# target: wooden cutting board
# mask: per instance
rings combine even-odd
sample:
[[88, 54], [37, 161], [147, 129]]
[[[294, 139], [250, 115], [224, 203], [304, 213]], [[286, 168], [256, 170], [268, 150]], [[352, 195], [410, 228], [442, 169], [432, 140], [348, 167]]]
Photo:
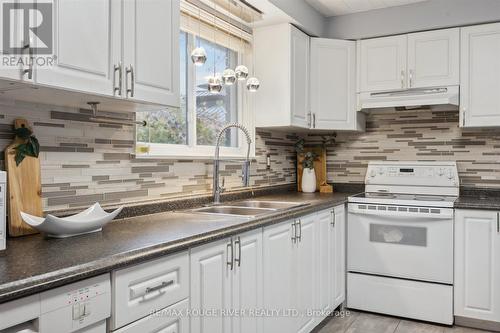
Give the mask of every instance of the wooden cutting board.
[[[19, 166], [16, 166], [15, 155], [15, 149], [19, 143], [24, 141], [16, 137], [13, 143], [6, 148], [5, 153], [5, 163], [8, 180], [7, 182], [8, 186], [9, 204], [8, 225], [9, 236], [14, 237], [37, 233], [37, 231], [25, 223], [22, 219], [20, 213], [21, 211], [35, 216], [43, 216], [41, 190], [41, 174], [39, 158], [26, 156]], [[16, 119], [14, 123], [14, 128], [25, 127], [29, 127], [28, 122], [24, 119]]]
[[317, 191], [328, 193], [334, 192], [331, 185], [327, 184], [326, 155], [326, 151], [323, 147], [319, 147], [304, 147], [303, 152], [297, 155], [297, 181], [298, 191], [301, 192], [302, 191], [301, 184], [302, 180], [303, 168], [302, 162], [304, 159], [304, 154], [308, 152], [313, 152], [317, 154], [317, 158], [314, 162], [314, 168], [316, 176], [316, 187]]

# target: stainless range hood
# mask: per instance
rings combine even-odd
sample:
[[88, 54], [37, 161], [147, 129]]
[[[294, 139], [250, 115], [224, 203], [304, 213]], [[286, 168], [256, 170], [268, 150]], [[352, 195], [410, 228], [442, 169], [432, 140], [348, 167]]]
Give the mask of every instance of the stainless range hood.
[[375, 92], [363, 92], [358, 94], [358, 110], [369, 111], [374, 109], [385, 108], [405, 107], [411, 109], [417, 108], [421, 106], [427, 106], [448, 105], [459, 106], [459, 86], [447, 86], [445, 87], [421, 88]]

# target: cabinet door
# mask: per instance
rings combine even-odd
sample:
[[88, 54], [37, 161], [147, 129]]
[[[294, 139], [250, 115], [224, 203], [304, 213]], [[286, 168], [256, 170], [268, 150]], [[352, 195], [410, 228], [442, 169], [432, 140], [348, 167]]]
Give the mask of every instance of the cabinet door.
[[[269, 310], [276, 309], [289, 309], [293, 307], [293, 296], [295, 292], [293, 281], [294, 281], [294, 251], [295, 245], [292, 240], [294, 236], [293, 221], [290, 221], [264, 228], [263, 237], [263, 300], [264, 308]], [[264, 318], [264, 328], [263, 332], [269, 333], [282, 332], [292, 332], [294, 327], [291, 318], [282, 314]]]
[[364, 40], [360, 41], [360, 88], [361, 92], [366, 92], [406, 88], [406, 67], [407, 35], [401, 35], [395, 36]]
[[481, 25], [464, 28], [461, 29], [461, 77], [460, 94], [461, 120], [460, 124], [465, 127], [496, 126], [500, 126], [500, 82], [498, 73], [500, 73], [500, 22], [495, 24]]
[[[0, 4], [0, 18], [9, 17], [8, 27], [6, 26], [7, 22], [2, 23], [4, 29], [9, 29], [8, 34], [4, 33], [0, 33], [0, 56], [2, 56], [0, 63], [0, 78], [12, 79], [27, 82], [34, 82], [36, 71], [32, 71], [32, 77], [30, 80], [28, 73], [24, 71], [30, 69], [25, 60], [29, 56], [29, 52], [34, 50], [29, 48], [33, 45], [33, 40], [26, 40], [24, 28], [24, 11], [20, 9], [21, 0], [15, 0], [11, 1], [2, 1]], [[20, 48], [27, 47], [21, 54], [10, 54], [9, 50], [3, 48], [4, 43], [11, 47]], [[7, 89], [13, 84], [9, 81], [0, 84], [2, 89]], [[36, 3], [36, 1], [32, 1], [29, 3]], [[3, 39], [8, 37], [8, 41]], [[32, 19], [37, 20], [36, 16]], [[8, 62], [4, 65], [4, 61]], [[8, 9], [8, 12], [3, 12]]]
[[500, 238], [499, 213], [494, 211], [466, 210], [457, 210], [455, 218], [455, 262], [454, 301], [454, 315], [483, 320], [500, 322], [500, 268]]
[[412, 88], [429, 87], [445, 85], [459, 85], [459, 56], [460, 50], [459, 45], [460, 35], [459, 28], [448, 29], [417, 33], [408, 34], [408, 87]]
[[308, 36], [293, 26], [291, 28], [291, 93], [291, 122], [293, 126], [310, 128], [309, 111], [309, 43], [309, 36]]
[[125, 93], [128, 98], [165, 105], [179, 106], [179, 72], [180, 68], [179, 59], [179, 27], [180, 5], [179, 0], [150, 0], [146, 1], [136, 0], [124, 0], [124, 20], [123, 53], [124, 65], [129, 70], [125, 72], [125, 78], [126, 88], [131, 91]]
[[310, 77], [311, 110], [313, 117], [313, 128], [337, 130], [355, 130], [357, 126], [356, 117], [356, 90], [355, 42], [339, 40], [316, 38], [311, 39], [311, 79]]
[[[226, 310], [231, 308], [231, 268], [228, 264], [232, 259], [232, 244], [231, 240], [224, 240], [198, 247], [191, 250], [191, 281], [190, 286], [191, 308], [201, 311]], [[228, 316], [212, 316], [200, 314], [200, 316], [191, 316], [191, 332], [211, 332], [230, 333], [230, 322]]]
[[258, 333], [262, 332], [262, 317], [256, 316], [248, 315], [249, 311], [262, 308], [262, 290], [263, 286], [262, 281], [262, 246], [262, 229], [256, 229], [233, 239], [235, 254], [235, 265], [232, 276], [232, 285], [233, 309], [240, 310], [243, 315], [233, 317], [231, 332], [238, 333]]
[[[319, 309], [326, 313], [334, 309], [335, 287], [335, 259], [336, 257], [334, 240], [334, 209], [324, 210], [318, 213], [317, 219], [318, 227], [318, 297]], [[318, 318], [318, 322], [320, 322], [322, 318]]]
[[299, 218], [298, 233], [299, 239], [296, 245], [295, 278], [295, 288], [296, 300], [294, 308], [298, 310], [300, 314], [297, 319], [297, 329], [292, 330], [299, 332], [310, 332], [316, 324], [315, 318], [307, 314], [307, 310], [317, 309], [317, 289], [318, 283], [317, 279], [318, 275], [316, 270], [317, 254], [317, 231], [318, 225], [316, 222], [317, 215], [315, 214]]
[[346, 224], [345, 208], [343, 204], [334, 208], [333, 232], [331, 234], [333, 238], [328, 244], [334, 249], [328, 251], [333, 252], [333, 265], [331, 274], [333, 275], [333, 285], [332, 292], [333, 308], [335, 308], [345, 301], [345, 293], [346, 289], [345, 285], [346, 273], [346, 247], [345, 222]]
[[53, 67], [37, 67], [37, 83], [90, 93], [106, 95], [113, 95], [113, 65], [118, 65], [120, 60], [120, 24], [119, 20], [120, 6], [119, 2], [111, 0], [88, 0], [84, 1], [62, 0], [53, 0], [53, 47], [56, 58]]

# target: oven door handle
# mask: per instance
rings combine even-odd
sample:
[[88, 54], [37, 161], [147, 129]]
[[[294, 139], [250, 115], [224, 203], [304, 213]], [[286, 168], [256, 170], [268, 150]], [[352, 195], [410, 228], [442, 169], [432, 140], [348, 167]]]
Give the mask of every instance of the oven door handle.
[[413, 222], [419, 222], [421, 219], [423, 222], [431, 220], [448, 220], [453, 219], [453, 210], [447, 211], [449, 210], [439, 213], [427, 213], [405, 212], [392, 212], [375, 210], [371, 211], [367, 210], [363, 211], [356, 209], [349, 208], [348, 214], [357, 215], [368, 215], [380, 217], [384, 217], [386, 219], [399, 219], [402, 217], [407, 218], [411, 217]]

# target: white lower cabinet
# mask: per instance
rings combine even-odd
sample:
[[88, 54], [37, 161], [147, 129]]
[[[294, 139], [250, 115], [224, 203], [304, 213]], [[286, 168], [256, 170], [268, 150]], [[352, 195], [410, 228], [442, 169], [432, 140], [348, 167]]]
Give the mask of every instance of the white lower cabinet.
[[499, 212], [495, 211], [469, 210], [457, 210], [455, 217], [455, 268], [454, 297], [454, 312], [455, 316], [500, 323], [500, 219]]
[[[295, 221], [289, 221], [264, 228], [263, 235], [263, 301], [265, 309], [269, 311], [281, 311], [291, 308], [295, 301], [294, 269], [295, 263]], [[277, 313], [264, 319], [264, 328], [263, 332], [293, 332], [294, 326], [291, 318], [284, 313]]]
[[[238, 236], [201, 246], [191, 250], [191, 308], [195, 313], [191, 318], [191, 332], [216, 332], [220, 333], [229, 332], [261, 332], [261, 319], [252, 315], [245, 315], [246, 310], [261, 309], [262, 281], [262, 230], [258, 229]], [[228, 315], [229, 311], [244, 310], [240, 316]]]
[[189, 300], [186, 299], [171, 306], [161, 310], [156, 313], [141, 319], [114, 332], [117, 333], [159, 333], [157, 332], [166, 333], [189, 333], [189, 318], [186, 314], [186, 312], [189, 307]]
[[290, 221], [264, 228], [263, 238], [264, 254], [264, 308], [270, 310], [278, 310], [291, 309], [297, 313], [280, 313], [264, 319], [264, 332], [309, 332], [345, 299], [345, 242], [344, 238], [345, 218], [344, 205], [335, 208], [326, 210]]
[[318, 245], [320, 249], [318, 253], [319, 277], [319, 281], [318, 286], [320, 290], [319, 295], [319, 305], [318, 309], [323, 311], [323, 313], [334, 310], [338, 306], [345, 301], [345, 239], [345, 209], [343, 205], [327, 210], [318, 213], [319, 230], [318, 234]]
[[189, 297], [189, 253], [186, 251], [154, 260], [112, 272], [113, 297], [112, 298], [112, 314], [110, 322], [110, 329], [115, 330], [147, 316], [153, 312], [163, 309]]

